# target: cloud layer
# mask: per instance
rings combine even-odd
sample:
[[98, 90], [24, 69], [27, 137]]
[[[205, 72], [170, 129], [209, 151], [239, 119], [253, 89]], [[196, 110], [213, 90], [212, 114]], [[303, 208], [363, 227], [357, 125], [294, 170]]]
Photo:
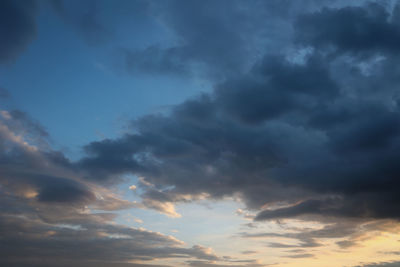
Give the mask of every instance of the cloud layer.
[[[284, 54], [267, 54], [253, 65], [250, 71], [216, 84], [212, 93], [202, 95], [174, 107], [169, 115], [148, 115], [132, 122], [132, 133], [117, 139], [91, 143], [85, 147], [88, 156], [77, 163], [90, 173], [89, 177], [104, 182], [113, 180], [115, 175], [130, 172], [142, 177], [158, 189], [150, 188], [142, 197], [165, 203], [184, 201], [187, 194], [194, 198], [206, 194], [213, 198], [236, 196], [245, 201], [249, 208], [259, 209], [266, 204], [283, 201], [290, 206], [277, 210], [264, 210], [257, 216], [256, 220], [296, 217], [306, 215], [365, 218], [397, 218], [399, 202], [397, 191], [399, 136], [400, 132], [398, 98], [394, 81], [398, 70], [392, 67], [398, 58], [384, 38], [378, 39], [382, 44], [367, 45], [364, 55], [354, 52], [351, 44], [342, 44], [340, 40], [344, 38], [334, 33], [354, 30], [361, 31], [366, 36], [374, 36], [375, 28], [367, 26], [371, 24], [390, 29], [396, 20], [396, 8], [392, 15], [381, 6], [366, 5], [356, 7], [328, 8], [298, 17], [297, 30], [294, 38], [302, 44], [294, 46], [299, 53], [306, 51], [301, 61]], [[344, 16], [349, 20], [359, 21], [361, 29], [348, 29], [345, 23], [333, 23]], [[330, 39], [321, 37], [319, 32], [309, 25], [318, 25]]]

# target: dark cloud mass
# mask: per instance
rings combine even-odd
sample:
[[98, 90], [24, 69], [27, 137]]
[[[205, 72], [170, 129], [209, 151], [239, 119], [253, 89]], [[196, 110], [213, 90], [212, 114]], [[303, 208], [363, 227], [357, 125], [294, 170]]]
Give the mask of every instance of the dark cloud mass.
[[[78, 164], [99, 181], [111, 181], [116, 174], [131, 172], [143, 177], [158, 190], [157, 194], [151, 193], [154, 188], [150, 188], [142, 197], [160, 202], [177, 202], [185, 200], [182, 195], [191, 194], [193, 199], [205, 193], [214, 199], [233, 195], [242, 198], [251, 209], [258, 209], [266, 204], [278, 201], [286, 202], [289, 206], [279, 209], [262, 211], [256, 216], [256, 220], [299, 217], [303, 215], [366, 218], [397, 218], [399, 213], [398, 178], [400, 170], [397, 163], [400, 139], [398, 95], [395, 82], [391, 84], [387, 81], [398, 74], [397, 68], [389, 69], [397, 59], [395, 49], [397, 5], [393, 11], [378, 4], [366, 4], [361, 6], [339, 7], [328, 7], [298, 16], [294, 35], [299, 42], [294, 45], [298, 55], [290, 56], [280, 53], [268, 53], [254, 64], [250, 71], [227, 79], [217, 84], [213, 92], [187, 101], [175, 107], [169, 115], [148, 115], [132, 122], [133, 133], [118, 139], [91, 143], [85, 148], [89, 155]], [[383, 58], [375, 66], [369, 59], [375, 55]], [[358, 56], [364, 50], [371, 54], [367, 58]], [[370, 66], [370, 70], [367, 74], [363, 68]]]
[[36, 1], [32, 0], [20, 1], [6, 0], [0, 2], [0, 40], [1, 38], [0, 47], [0, 63], [5, 63], [14, 61], [19, 54], [25, 50], [28, 45], [36, 36], [36, 24], [35, 20], [37, 7]]
[[323, 47], [336, 49], [342, 53], [348, 53], [361, 54], [365, 52], [379, 51], [386, 52], [394, 52], [398, 50], [400, 39], [399, 22], [399, 8], [397, 5], [392, 14], [380, 4], [372, 2], [360, 7], [346, 7], [338, 9], [334, 9], [324, 8], [322, 11], [301, 16], [296, 24], [298, 40], [303, 43], [318, 47]]

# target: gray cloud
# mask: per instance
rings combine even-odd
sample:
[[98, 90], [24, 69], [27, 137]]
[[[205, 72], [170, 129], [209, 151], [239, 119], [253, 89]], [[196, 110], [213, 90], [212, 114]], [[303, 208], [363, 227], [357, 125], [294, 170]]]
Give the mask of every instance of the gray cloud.
[[392, 261], [394, 262], [386, 262], [370, 263], [356, 266], [359, 267], [398, 267], [400, 266], [400, 262], [396, 261]]
[[[135, 207], [134, 203], [120, 199], [108, 189], [86, 181], [75, 167], [60, 152], [52, 151], [49, 146], [40, 146], [47, 135], [38, 122], [30, 120], [27, 115], [19, 111], [7, 112], [2, 110], [0, 120], [0, 207], [2, 211], [0, 218], [0, 235], [2, 241], [0, 245], [0, 264], [6, 266], [160, 266], [143, 264], [139, 262], [150, 262], [156, 259], [195, 259], [219, 262], [220, 258], [207, 248], [197, 245], [188, 248], [180, 241], [173, 237], [156, 232], [119, 225], [113, 222], [116, 215], [109, 211]], [[128, 264], [131, 260], [139, 263]]]
[[307, 44], [317, 47], [322, 47], [330, 49], [336, 49], [340, 53], [347, 53], [362, 54], [366, 52], [394, 52], [398, 50], [400, 38], [400, 32], [398, 28], [399, 22], [399, 5], [395, 6], [393, 13], [382, 5], [378, 3], [371, 2], [363, 6], [353, 6], [341, 8], [326, 8], [312, 14], [306, 14], [300, 17], [296, 24], [298, 36], [298, 41]]
[[0, 63], [5, 63], [14, 61], [20, 53], [24, 51], [29, 43], [35, 39], [36, 35], [36, 24], [35, 19], [37, 11], [37, 5], [36, 1], [18, 1], [2, 1], [0, 4], [0, 35], [1, 39], [0, 50]]
[[[37, 262], [39, 263], [33, 262], [24, 262], [23, 260], [9, 261], [5, 260], [4, 262], [7, 266], [14, 267], [52, 267], [54, 266], [54, 262], [41, 259]], [[62, 267], [67, 267], [72, 265], [79, 267], [83, 266], [84, 267], [97, 267], [97, 266], [101, 267], [105, 267], [110, 266], [110, 263], [92, 262], [83, 262], [81, 266], [80, 264], [75, 261], [57, 261], [57, 266]], [[167, 267], [168, 265], [141, 264], [132, 263], [112, 263], [112, 266], [119, 267]]]
[[240, 267], [259, 267], [266, 266], [268, 265], [260, 264], [259, 264], [255, 262], [246, 263], [242, 264], [228, 263], [230, 264], [220, 264], [208, 261], [188, 261], [188, 266], [199, 267], [225, 267], [229, 266]]
[[188, 75], [198, 74], [214, 79], [219, 79], [245, 71], [257, 60], [262, 56], [263, 50], [278, 51], [287, 46], [291, 30], [290, 22], [295, 15], [315, 8], [318, 2], [312, 1], [306, 1], [300, 5], [293, 1], [254, 1], [251, 5], [247, 5], [242, 1], [186, 1], [182, 2], [173, 0], [153, 3], [147, 11], [149, 16], [155, 16], [163, 26], [167, 28], [172, 40], [161, 45], [156, 43], [142, 49], [127, 49], [123, 51], [123, 55], [125, 67], [129, 72], [138, 73]]
[[153, 232], [125, 227], [112, 226], [104, 221], [102, 222], [82, 225], [83, 229], [70, 229], [66, 226], [50, 225], [38, 220], [23, 219], [6, 214], [1, 216], [2, 234], [2, 241], [1, 252], [3, 264], [8, 262], [26, 264], [39, 262], [43, 259], [50, 264], [64, 264], [68, 263], [79, 266], [85, 266], [86, 263], [97, 262], [103, 266], [116, 264], [125, 262], [129, 260], [149, 261], [162, 258], [183, 258], [216, 259], [213, 255], [204, 252], [201, 247], [183, 248], [180, 242], [168, 236]]
[[309, 258], [315, 256], [312, 254], [304, 253], [306, 254], [299, 254], [289, 255], [285, 257], [292, 258]]
[[[89, 156], [80, 160], [79, 165], [99, 181], [112, 181], [115, 175], [131, 172], [143, 177], [156, 187], [156, 191], [145, 193], [142, 197], [162, 202], [178, 202], [184, 199], [178, 195], [191, 194], [194, 198], [205, 193], [215, 198], [238, 195], [247, 203], [248, 207], [257, 209], [269, 202], [285, 201], [289, 204], [302, 203], [282, 210], [267, 210], [256, 216], [259, 220], [298, 216], [308, 214], [346, 217], [397, 218], [398, 211], [397, 176], [399, 172], [396, 161], [398, 148], [400, 144], [398, 122], [399, 112], [396, 95], [391, 85], [386, 90], [386, 96], [373, 99], [376, 91], [359, 91], [347, 88], [344, 81], [339, 79], [337, 70], [348, 64], [341, 57], [330, 63], [322, 54], [315, 52], [303, 63], [292, 62], [284, 56], [267, 56], [253, 67], [250, 72], [216, 85], [214, 93], [202, 95], [176, 106], [169, 115], [152, 115], [143, 117], [131, 123], [135, 133], [128, 134], [118, 139], [91, 143], [85, 148]], [[377, 73], [374, 79], [375, 83], [386, 83], [384, 74]], [[359, 75], [357, 80], [362, 81], [371, 77]]]
[[[346, 250], [359, 245], [363, 241], [371, 238], [370, 232], [377, 231], [388, 233], [396, 233], [397, 231], [396, 222], [389, 220], [377, 220], [373, 221], [369, 220], [338, 220], [325, 218], [325, 223], [323, 227], [318, 229], [306, 228], [297, 228], [281, 229], [290, 231], [274, 232], [245, 232], [239, 233], [239, 237], [244, 238], [259, 239], [263, 241], [268, 241], [267, 246], [273, 248], [285, 249], [288, 248], [286, 252], [290, 253], [289, 257], [303, 257], [303, 255], [312, 256], [313, 252], [313, 248], [318, 248], [323, 246], [322, 241], [331, 240], [342, 250]], [[282, 238], [291, 240], [296, 242], [283, 243], [273, 241], [277, 238]]]

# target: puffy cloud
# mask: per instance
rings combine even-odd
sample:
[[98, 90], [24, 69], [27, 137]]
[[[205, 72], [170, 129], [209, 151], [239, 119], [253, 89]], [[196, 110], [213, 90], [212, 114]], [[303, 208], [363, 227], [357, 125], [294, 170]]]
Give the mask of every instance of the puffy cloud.
[[[387, 98], [396, 98], [396, 94], [388, 88], [386, 98], [371, 100], [375, 93], [371, 92], [367, 99], [366, 92], [347, 90], [342, 81], [336, 81], [335, 65], [326, 64], [321, 55], [314, 55], [301, 65], [288, 61], [283, 57], [267, 57], [253, 68], [251, 72], [216, 86], [214, 94], [206, 94], [176, 106], [169, 115], [151, 115], [140, 118], [132, 123], [135, 133], [128, 134], [118, 139], [91, 143], [85, 148], [89, 155], [77, 164], [99, 181], [113, 181], [115, 176], [128, 172], [144, 177], [145, 181], [154, 185], [157, 190], [147, 188], [143, 198], [167, 203], [185, 201], [182, 195], [192, 195], [191, 200], [205, 193], [212, 197], [237, 196], [246, 202], [249, 208], [259, 209], [266, 204], [281, 201], [291, 204], [302, 203], [280, 210], [268, 210], [259, 214], [257, 219], [269, 219], [298, 216], [305, 214], [318, 214], [330, 216], [385, 218], [397, 218], [397, 208], [396, 177], [399, 171], [396, 162], [399, 143], [399, 128], [396, 123], [399, 113], [397, 102], [388, 103]], [[378, 81], [384, 81], [384, 76], [377, 75]], [[361, 96], [356, 101], [354, 94]]]
[[137, 187], [135, 185], [131, 185], [130, 187], [129, 185], [129, 189], [133, 191], [136, 190]]
[[299, 42], [318, 47], [338, 50], [335, 52], [344, 53], [362, 54], [368, 52], [387, 52], [391, 53], [398, 50], [400, 39], [400, 32], [398, 28], [399, 22], [399, 7], [397, 4], [393, 11], [386, 8], [378, 3], [371, 3], [361, 6], [353, 6], [337, 8], [325, 8], [314, 13], [301, 16], [296, 24], [298, 36], [297, 37]]

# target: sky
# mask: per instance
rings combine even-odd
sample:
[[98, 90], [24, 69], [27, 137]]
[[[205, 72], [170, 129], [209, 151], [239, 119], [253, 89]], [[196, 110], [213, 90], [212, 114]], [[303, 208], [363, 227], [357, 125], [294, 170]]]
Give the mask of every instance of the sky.
[[237, 0], [117, 0], [0, 0], [0, 265], [16, 267], [176, 267], [226, 267], [299, 266], [400, 267], [400, 94], [400, 2], [388, 0], [375, 1], [349, 0]]

